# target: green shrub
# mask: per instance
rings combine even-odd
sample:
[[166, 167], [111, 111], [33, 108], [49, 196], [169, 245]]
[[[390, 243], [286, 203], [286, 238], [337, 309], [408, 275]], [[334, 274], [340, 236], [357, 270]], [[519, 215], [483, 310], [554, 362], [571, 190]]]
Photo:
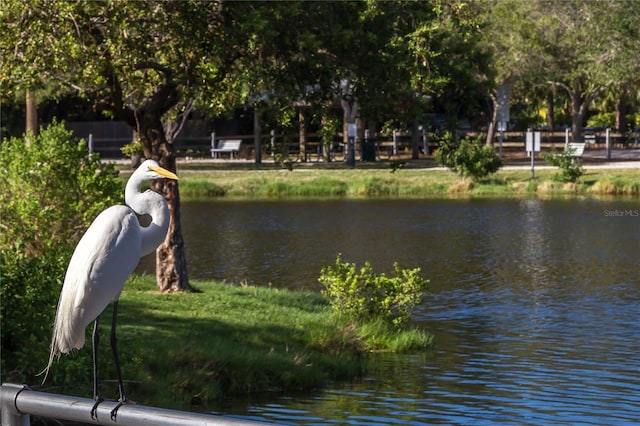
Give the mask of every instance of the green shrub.
[[357, 270], [355, 263], [343, 263], [339, 254], [334, 265], [323, 268], [318, 281], [325, 287], [322, 292], [330, 301], [334, 313], [342, 320], [364, 323], [381, 320], [391, 325], [399, 327], [406, 324], [416, 306], [420, 304], [424, 293], [428, 288], [429, 281], [419, 277], [420, 269], [402, 269], [394, 262], [395, 277], [388, 277], [384, 274], [375, 274], [370, 263], [366, 261], [363, 267]]
[[584, 170], [581, 164], [572, 157], [570, 151], [557, 152], [553, 148], [550, 154], [543, 154], [543, 158], [547, 164], [560, 168], [560, 172], [554, 176], [555, 179], [562, 182], [577, 182], [584, 173]]
[[446, 133], [440, 142], [440, 146], [435, 153], [435, 159], [439, 164], [456, 172], [462, 176], [466, 176], [470, 177], [474, 180], [480, 180], [497, 171], [504, 165], [503, 161], [491, 146], [482, 145], [480, 138], [473, 140], [469, 138], [464, 138], [458, 142], [454, 135], [450, 133]]
[[3, 380], [26, 381], [43, 368], [46, 363], [53, 319], [66, 267], [74, 246], [95, 216], [106, 207], [120, 201], [122, 197], [122, 185], [112, 165], [101, 164], [97, 155], [88, 154], [84, 141], [76, 142], [63, 125], [55, 123], [42, 129], [37, 137], [30, 136], [28, 145], [23, 137], [4, 140], [0, 146], [0, 172], [3, 176], [3, 189], [0, 193], [0, 215], [2, 219], [0, 237], [0, 308]]
[[71, 244], [79, 239], [89, 223], [105, 208], [122, 201], [122, 185], [112, 164], [101, 163], [97, 154], [88, 154], [85, 141], [76, 142], [71, 132], [65, 129], [63, 124], [55, 123], [41, 130], [39, 135], [26, 144], [24, 138], [12, 138], [4, 141], [0, 148], [0, 170], [3, 176], [3, 190], [0, 195], [3, 231], [0, 237], [0, 248], [4, 249], [11, 245], [22, 246], [30, 253], [37, 255], [45, 253], [49, 246]]

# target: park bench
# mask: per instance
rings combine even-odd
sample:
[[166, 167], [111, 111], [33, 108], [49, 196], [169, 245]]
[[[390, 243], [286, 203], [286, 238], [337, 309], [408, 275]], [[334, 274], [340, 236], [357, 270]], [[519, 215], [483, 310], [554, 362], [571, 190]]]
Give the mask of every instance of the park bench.
[[595, 144], [597, 140], [596, 135], [595, 133], [585, 133], [584, 137], [585, 143]]
[[234, 154], [240, 150], [241, 142], [243, 142], [239, 139], [219, 139], [217, 145], [218, 146], [212, 146], [211, 151], [212, 158], [218, 158], [218, 154], [223, 153], [229, 153], [231, 158], [234, 158]]
[[565, 145], [565, 152], [570, 153], [568, 154], [572, 157], [580, 157], [583, 155], [586, 143], [579, 143], [571, 142]]

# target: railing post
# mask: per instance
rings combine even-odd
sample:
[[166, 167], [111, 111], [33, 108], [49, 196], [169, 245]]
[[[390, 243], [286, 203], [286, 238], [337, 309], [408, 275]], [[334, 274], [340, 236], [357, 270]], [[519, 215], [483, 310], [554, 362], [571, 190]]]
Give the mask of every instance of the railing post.
[[0, 401], [2, 426], [30, 426], [30, 418], [29, 414], [23, 414], [17, 409], [16, 402], [18, 395], [23, 391], [29, 389], [26, 385], [7, 384], [3, 384], [0, 389]]

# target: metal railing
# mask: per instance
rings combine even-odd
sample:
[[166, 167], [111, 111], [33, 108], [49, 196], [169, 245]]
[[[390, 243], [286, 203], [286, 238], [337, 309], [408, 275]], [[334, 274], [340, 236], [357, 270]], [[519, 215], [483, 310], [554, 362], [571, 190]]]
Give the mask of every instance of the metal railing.
[[221, 416], [164, 409], [132, 404], [125, 404], [118, 409], [116, 418], [112, 419], [110, 413], [116, 406], [117, 402], [113, 401], [105, 401], [98, 406], [96, 419], [91, 418], [91, 410], [95, 403], [94, 399], [34, 391], [24, 385], [8, 384], [2, 384], [0, 391], [1, 414], [2, 426], [25, 426], [30, 424], [30, 415], [55, 419], [103, 425], [137, 426], [142, 425], [174, 426], [252, 426], [265, 425], [265, 423], [232, 418]]

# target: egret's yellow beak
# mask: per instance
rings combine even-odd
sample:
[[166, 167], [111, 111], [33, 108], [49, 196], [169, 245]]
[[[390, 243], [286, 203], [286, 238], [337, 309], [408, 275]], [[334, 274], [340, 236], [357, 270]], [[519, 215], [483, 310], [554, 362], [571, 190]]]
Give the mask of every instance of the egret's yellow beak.
[[151, 166], [149, 166], [149, 169], [152, 170], [162, 177], [175, 180], [178, 180], [178, 176], [175, 174], [161, 167]]

